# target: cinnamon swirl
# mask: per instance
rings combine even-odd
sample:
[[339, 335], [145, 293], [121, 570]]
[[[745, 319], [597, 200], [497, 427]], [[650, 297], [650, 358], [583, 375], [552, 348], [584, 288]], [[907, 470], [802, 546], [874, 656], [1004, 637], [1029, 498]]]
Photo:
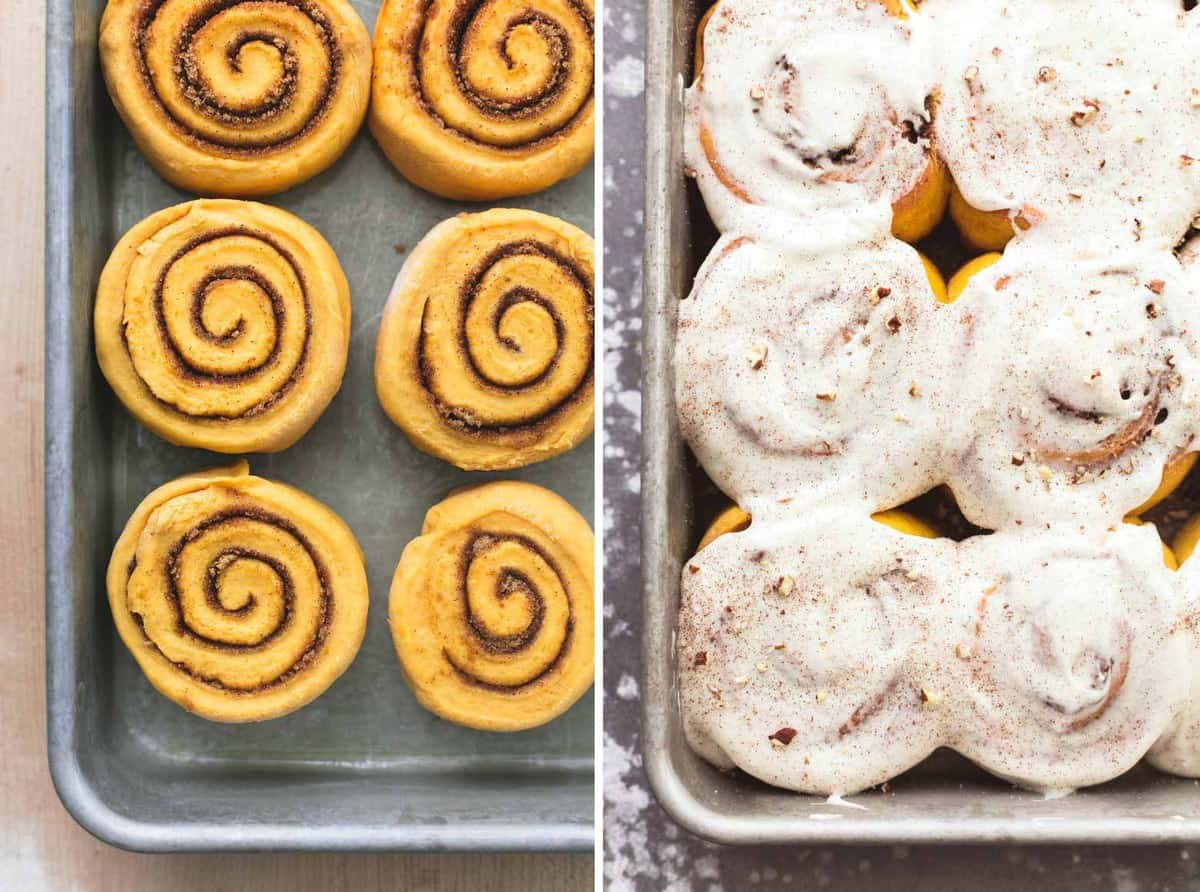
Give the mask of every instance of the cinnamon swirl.
[[365, 27], [347, 0], [109, 0], [100, 27], [100, 56], [107, 85], [117, 109], [143, 154], [160, 175], [177, 187], [206, 195], [253, 197], [276, 193], [308, 179], [334, 164], [358, 132], [367, 111], [371, 73], [370, 41]]
[[94, 312], [96, 350], [102, 372], [128, 410], [156, 434], [176, 444], [229, 453], [277, 451], [289, 447], [312, 426], [339, 388], [347, 360], [351, 314], [349, 286], [332, 250], [316, 230], [290, 214], [265, 205], [227, 200], [199, 200], [160, 211], [133, 227], [119, 242], [101, 274]]
[[297, 489], [250, 475], [245, 461], [229, 467], [187, 475], [155, 489], [135, 510], [116, 544], [107, 573], [108, 597], [118, 632], [153, 687], [188, 711], [219, 722], [252, 722], [284, 715], [320, 696], [352, 662], [364, 635], [368, 601], [367, 583], [361, 552], [350, 530], [331, 510]]
[[989, 337], [976, 339], [971, 377], [979, 387], [973, 437], [960, 462], [950, 470], [950, 482], [963, 513], [974, 523], [992, 529], [1009, 524], [1105, 517], [1112, 523], [1144, 502], [1157, 490], [1168, 462], [1191, 449], [1198, 381], [1195, 301], [1172, 257], [1145, 252], [1094, 261], [1030, 243], [1009, 245], [1002, 260], [977, 275], [958, 302]]
[[963, 547], [964, 579], [959, 583], [963, 610], [956, 647], [965, 657], [951, 663], [953, 684], [963, 686], [962, 711], [951, 745], [996, 774], [1040, 791], [1065, 791], [1106, 781], [1131, 768], [1170, 725], [1188, 692], [1190, 650], [1184, 635], [1177, 631], [1177, 603], [1161, 564], [1161, 545], [1152, 528], [1118, 525], [1112, 533], [1089, 537], [1062, 530], [1017, 531], [969, 540]]
[[375, 66], [369, 124], [384, 153], [405, 177], [422, 188], [449, 199], [487, 201], [537, 192], [580, 171], [592, 157], [594, 122], [594, 17], [592, 0], [536, 0], [518, 5], [498, 1], [433, 3], [426, 0], [384, 0], [374, 32]]
[[923, 652], [933, 626], [928, 620], [948, 593], [943, 580], [953, 552], [948, 540], [932, 541], [897, 535], [879, 524], [834, 511], [811, 521], [756, 522], [745, 532], [717, 539], [685, 565], [682, 575], [678, 646], [681, 706], [687, 740], [702, 756], [720, 767], [737, 767], [769, 783], [820, 795], [853, 793], [896, 776], [928, 755], [945, 735], [942, 712], [926, 705], [934, 692], [922, 681]]
[[933, 230], [945, 211], [950, 183], [933, 143], [931, 127], [937, 102], [933, 83], [897, 75], [897, 60], [910, 52], [906, 9], [900, 3], [809, 2], [782, 4], [752, 0], [719, 3], [702, 23], [697, 43], [697, 77], [687, 96], [686, 163], [696, 177], [711, 215], [722, 231], [758, 232], [783, 216], [802, 216], [835, 207], [858, 220], [862, 232], [876, 232], [876, 217], [886, 222], [891, 208], [891, 229], [899, 238], [914, 242]]
[[439, 224], [423, 239], [404, 264], [385, 307], [377, 341], [375, 383], [382, 407], [418, 448], [466, 469], [510, 469], [546, 459], [573, 448], [593, 431], [593, 357], [594, 343], [593, 244], [589, 236], [564, 221], [530, 211], [497, 209], [478, 214], [463, 214]]
[[516, 731], [543, 725], [566, 711], [591, 686], [593, 678], [593, 535], [586, 521], [565, 500], [535, 485], [518, 482], [496, 482], [461, 490], [428, 511], [420, 537], [405, 547], [391, 586], [389, 622], [400, 662], [418, 700], [428, 709], [451, 722], [483, 730]]
[[[954, 448], [959, 404], [955, 371], [965, 359], [972, 329], [954, 310], [935, 301], [917, 252], [895, 240], [849, 247], [836, 254], [791, 252], [746, 238], [723, 237], [700, 271], [692, 295], [681, 304], [676, 339], [676, 401], [682, 433], [715, 483], [757, 518], [798, 511], [831, 496], [866, 500], [871, 511], [903, 503], [936, 485], [941, 454]], [[874, 473], [881, 466], [895, 471], [890, 476]], [[924, 358], [920, 370], [913, 367], [912, 356]], [[930, 344], [946, 345], [931, 353]]]

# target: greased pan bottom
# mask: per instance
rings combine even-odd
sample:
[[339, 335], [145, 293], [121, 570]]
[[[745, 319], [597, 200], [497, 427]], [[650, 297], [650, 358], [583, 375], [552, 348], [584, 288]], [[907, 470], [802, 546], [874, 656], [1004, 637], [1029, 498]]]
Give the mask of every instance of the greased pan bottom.
[[[48, 21], [46, 397], [47, 623], [49, 754], [52, 775], [65, 805], [88, 830], [113, 844], [141, 850], [382, 849], [589, 850], [593, 847], [593, 694], [549, 726], [508, 736], [472, 731], [443, 722], [419, 707], [402, 676], [386, 626], [388, 584], [405, 543], [417, 535], [425, 511], [455, 487], [504, 476], [535, 482], [561, 493], [589, 519], [594, 515], [592, 440], [563, 457], [509, 474], [469, 474], [415, 450], [378, 407], [372, 377], [375, 338], [382, 307], [406, 253], [436, 223], [458, 211], [483, 209], [435, 198], [411, 186], [393, 170], [364, 129], [341, 162], [313, 181], [269, 200], [316, 226], [334, 247], [350, 280], [354, 313], [349, 365], [341, 391], [312, 431], [286, 453], [249, 458], [253, 473], [302, 487], [349, 523], [365, 551], [372, 600], [366, 638], [354, 665], [321, 698], [293, 715], [254, 726], [222, 726], [191, 716], [154, 692], [116, 637], [104, 594], [104, 570], [112, 546], [133, 507], [154, 487], [182, 473], [228, 462], [228, 457], [170, 446], [138, 425], [118, 403], [100, 375], [91, 343], [91, 304], [100, 268], [121, 233], [148, 213], [189, 198], [160, 180], [138, 154], [101, 84], [96, 43], [102, 0], [49, 0]], [[551, 213], [592, 231], [593, 185], [592, 167], [539, 196], [504, 203]], [[369, 29], [379, 8], [376, 0], [354, 0]]]

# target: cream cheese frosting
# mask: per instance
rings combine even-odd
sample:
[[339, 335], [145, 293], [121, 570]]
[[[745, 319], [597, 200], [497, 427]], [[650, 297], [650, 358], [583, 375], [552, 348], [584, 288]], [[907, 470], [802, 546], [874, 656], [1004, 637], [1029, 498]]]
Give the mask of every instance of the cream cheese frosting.
[[[824, 795], [853, 793], [903, 772], [938, 746], [951, 746], [999, 777], [1051, 794], [1112, 779], [1146, 755], [1163, 770], [1200, 777], [1199, 567], [1165, 570], [1156, 531], [1120, 522], [1154, 493], [1169, 461], [1197, 448], [1200, 420], [1200, 239], [1186, 240], [1200, 210], [1200, 16], [1175, 0], [1097, 4], [1086, 0], [926, 0], [916, 8], [893, 0], [721, 0], [703, 32], [704, 71], [686, 95], [685, 162], [721, 235], [680, 307], [675, 356], [676, 398], [682, 433], [715, 483], [755, 518], [749, 530], [720, 537], [684, 566], [679, 647], [680, 695], [688, 740], [708, 760], [790, 789]], [[975, 276], [951, 305], [935, 302], [915, 250], [890, 235], [893, 210], [932, 164], [944, 164], [972, 208], [1009, 214], [1015, 234], [1000, 261]], [[907, 538], [868, 519], [942, 483], [949, 485], [968, 520], [995, 533], [961, 542]]]

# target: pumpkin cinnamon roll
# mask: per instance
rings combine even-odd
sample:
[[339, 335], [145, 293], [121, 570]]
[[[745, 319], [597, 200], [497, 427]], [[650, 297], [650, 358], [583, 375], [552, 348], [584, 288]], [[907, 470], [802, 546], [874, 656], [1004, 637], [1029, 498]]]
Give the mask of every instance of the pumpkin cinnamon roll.
[[125, 407], [152, 431], [175, 444], [229, 453], [277, 451], [289, 447], [312, 426], [339, 388], [347, 360], [351, 313], [349, 287], [333, 251], [317, 231], [292, 215], [266, 205], [227, 200], [200, 200], [159, 211], [131, 229], [119, 242], [101, 274], [94, 312], [94, 331], [100, 368]]
[[919, 67], [900, 63], [911, 47], [906, 3], [805, 2], [781, 5], [761, 0], [724, 0], [702, 20], [697, 39], [697, 78], [688, 93], [685, 154], [689, 172], [696, 177], [711, 215], [720, 229], [749, 231], [780, 216], [793, 218], [836, 207], [869, 228], [870, 217], [881, 203], [883, 220], [890, 205], [892, 232], [906, 241], [916, 241], [931, 231], [943, 217], [949, 192], [949, 179], [934, 147], [931, 127], [937, 104], [935, 84], [922, 82]]
[[250, 475], [245, 461], [229, 467], [187, 475], [155, 489], [135, 510], [116, 544], [107, 573], [108, 596], [118, 633], [153, 686], [186, 710], [219, 722], [252, 722], [280, 716], [300, 708], [322, 694], [352, 662], [364, 635], [368, 602], [367, 582], [361, 552], [349, 528], [329, 509], [297, 489]]
[[1052, 7], [1034, 2], [1006, 4], [936, 2], [924, 4], [920, 16], [938, 36], [941, 95], [933, 133], [956, 186], [949, 209], [966, 242], [978, 251], [997, 250], [1017, 231], [1050, 224], [1059, 233], [1078, 232], [1084, 219], [1091, 234], [1102, 232], [1110, 239], [1178, 240], [1200, 203], [1200, 172], [1192, 162], [1196, 140], [1193, 85], [1173, 74], [1193, 58], [1195, 41], [1178, 3], [1094, 3], [1087, 0], [1067, 0]]
[[952, 422], [964, 412], [956, 371], [966, 359], [973, 327], [951, 308], [933, 300], [924, 268], [914, 250], [891, 238], [818, 256], [794, 253], [746, 237], [721, 239], [700, 271], [691, 296], [681, 303], [675, 343], [676, 403], [682, 433], [715, 483], [757, 519], [799, 510], [837, 490], [849, 498], [862, 498], [871, 509], [901, 504], [937, 485], [939, 459], [959, 435]]
[[143, 154], [159, 174], [178, 188], [210, 195], [253, 198], [279, 192], [314, 176], [335, 162], [358, 132], [367, 111], [371, 74], [370, 39], [365, 27], [347, 0], [109, 0], [100, 27], [100, 54], [107, 86], [117, 109]]
[[1151, 527], [1117, 526], [1112, 533], [1089, 537], [1059, 528], [1003, 533], [964, 542], [963, 565], [969, 569], [960, 585], [964, 601], [954, 659], [946, 662], [949, 682], [963, 687], [963, 695], [956, 703], [956, 733], [951, 745], [995, 774], [1035, 790], [1062, 792], [1106, 781], [1131, 768], [1171, 723], [1187, 694], [1189, 651], [1184, 635], [1177, 630], [1177, 603], [1162, 565], [1161, 542]]
[[970, 443], [949, 480], [965, 516], [977, 525], [993, 529], [1012, 523], [1063, 521], [1099, 517], [1115, 522], [1154, 495], [1168, 466], [1193, 449], [1194, 427], [1189, 419], [1199, 396], [1194, 301], [1172, 257], [1149, 253], [1096, 261], [1068, 257], [1057, 247], [1012, 244], [1000, 262], [977, 274], [966, 296], [958, 301], [990, 335], [976, 340], [970, 376], [979, 395]]
[[515, 468], [546, 459], [573, 448], [592, 432], [594, 412], [593, 356], [594, 348], [593, 243], [589, 236], [564, 221], [531, 211], [497, 209], [478, 214], [463, 214], [437, 225], [417, 246], [400, 271], [384, 311], [376, 347], [375, 384], [383, 409], [419, 449], [469, 470]]
[[481, 730], [516, 731], [540, 726], [562, 714], [585, 693], [593, 681], [594, 625], [594, 537], [586, 521], [568, 503], [550, 491], [528, 483], [504, 481], [460, 490], [428, 511], [420, 536], [405, 547], [391, 586], [389, 623], [402, 668], [422, 706], [452, 722]]
[[485, 201], [537, 192], [580, 171], [592, 157], [594, 134], [594, 16], [592, 0], [538, 0], [518, 5], [501, 0], [436, 2], [425, 0], [385, 0], [380, 10], [374, 38], [375, 66], [369, 124], [384, 153], [405, 177], [423, 189], [454, 200]]
[[934, 706], [940, 694], [923, 681], [933, 626], [928, 619], [948, 593], [943, 582], [954, 555], [950, 543], [902, 536], [864, 518], [835, 513], [803, 521], [756, 522], [743, 533], [720, 537], [685, 564], [682, 573], [677, 659], [684, 730], [690, 745], [704, 758], [721, 768], [737, 767], [768, 783], [814, 794], [849, 794], [888, 780], [924, 759], [945, 735], [944, 712]]

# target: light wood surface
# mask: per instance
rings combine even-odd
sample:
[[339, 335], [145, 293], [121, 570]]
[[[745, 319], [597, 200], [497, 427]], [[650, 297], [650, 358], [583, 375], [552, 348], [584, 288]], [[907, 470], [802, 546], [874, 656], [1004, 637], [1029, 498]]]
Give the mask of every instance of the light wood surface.
[[7, 194], [0, 215], [0, 266], [8, 283], [0, 300], [0, 450], [7, 484], [0, 499], [0, 595], [7, 617], [0, 641], [0, 889], [27, 892], [188, 892], [202, 890], [270, 892], [412, 890], [505, 890], [570, 892], [592, 888], [591, 856], [423, 856], [323, 855], [149, 856], [121, 852], [93, 839], [73, 822], [58, 801], [50, 783], [46, 760], [44, 715], [42, 441], [43, 385], [43, 176], [44, 0], [0, 0], [0, 172]]

